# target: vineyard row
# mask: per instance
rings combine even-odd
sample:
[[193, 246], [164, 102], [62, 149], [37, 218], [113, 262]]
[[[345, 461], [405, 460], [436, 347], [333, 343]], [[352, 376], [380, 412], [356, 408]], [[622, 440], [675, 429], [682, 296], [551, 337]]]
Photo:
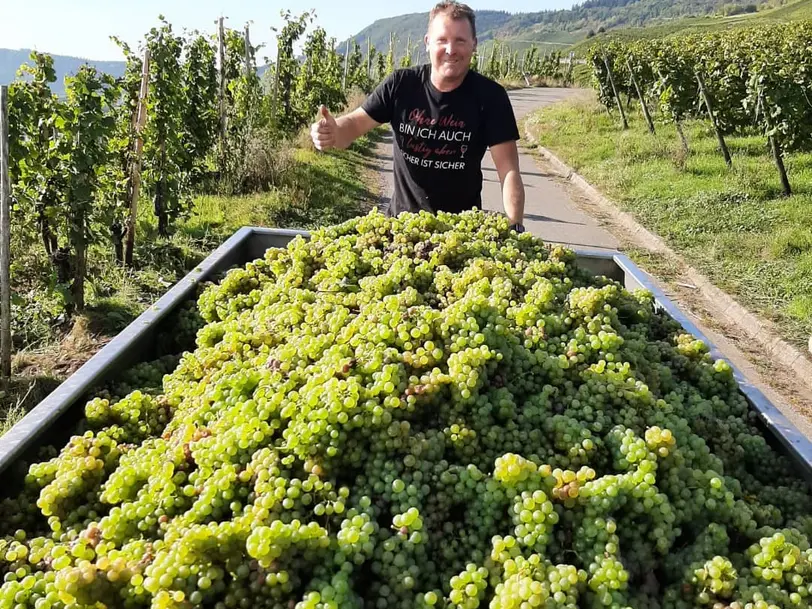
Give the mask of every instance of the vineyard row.
[[[109, 249], [121, 264], [132, 265], [139, 200], [151, 200], [159, 235], [168, 236], [191, 209], [192, 195], [204, 192], [236, 194], [270, 188], [267, 176], [253, 175], [248, 160], [251, 141], [276, 143], [293, 138], [314, 118], [321, 103], [337, 111], [347, 106], [350, 91], [368, 92], [396, 68], [410, 66], [418, 48], [409, 39], [405, 53], [397, 53], [395, 35], [390, 36], [388, 49], [380, 50], [354, 42], [340, 50], [322, 27], [310, 28], [315, 16], [308, 11], [296, 16], [285, 10], [283, 27], [276, 30], [276, 58], [261, 77], [257, 66], [257, 46], [251, 45], [249, 31], [225, 28], [221, 19], [216, 32], [178, 35], [162, 15], [136, 49], [115, 38], [126, 58], [126, 72], [119, 79], [87, 65], [65, 79], [65, 97], [57, 97], [50, 88], [57, 78], [50, 55], [34, 52], [9, 88], [11, 217], [16, 246], [44, 249], [51, 271], [43, 277], [43, 287], [63, 294], [66, 314], [83, 309], [88, 249], [93, 245]], [[474, 68], [496, 79], [546, 78], [570, 79], [572, 66], [559, 52], [541, 55], [536, 47], [526, 49], [521, 57], [504, 44], [494, 43], [483, 57], [474, 57]], [[293, 49], [304, 36], [301, 57]]]
[[791, 195], [791, 188], [784, 163], [785, 152], [808, 150], [812, 144], [812, 21], [800, 21], [792, 24], [771, 25], [624, 43], [615, 41], [593, 45], [588, 51], [588, 59], [593, 68], [593, 82], [601, 102], [609, 110], [617, 108], [623, 128], [628, 126], [622, 99], [625, 93], [627, 108], [632, 98], [639, 100], [650, 131], [655, 133], [650, 104], [659, 109], [665, 119], [674, 123], [686, 154], [689, 146], [681, 126], [688, 117], [709, 120], [719, 141], [719, 148], [729, 167], [734, 163], [725, 142], [725, 135], [759, 133], [764, 136], [780, 174], [784, 195]]

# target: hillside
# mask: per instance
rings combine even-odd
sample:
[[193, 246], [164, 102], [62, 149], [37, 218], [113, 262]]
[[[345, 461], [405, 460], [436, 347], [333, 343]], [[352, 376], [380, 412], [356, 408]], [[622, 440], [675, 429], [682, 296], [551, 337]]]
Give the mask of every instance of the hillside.
[[[51, 88], [58, 95], [62, 95], [64, 91], [64, 76], [75, 73], [82, 64], [87, 63], [94, 66], [99, 70], [117, 77], [123, 75], [125, 68], [125, 61], [97, 61], [68, 56], [52, 55], [57, 79]], [[29, 56], [31, 51], [26, 49], [20, 50], [0, 49], [0, 84], [8, 84], [13, 81], [20, 66], [24, 63], [30, 63]], [[260, 78], [269, 66], [261, 65], [257, 69]]]
[[721, 16], [690, 17], [663, 23], [650, 24], [642, 27], [628, 27], [609, 30], [590, 39], [584, 39], [569, 49], [580, 56], [591, 45], [596, 42], [609, 39], [624, 40], [663, 38], [670, 35], [726, 29], [773, 22], [778, 23], [812, 18], [812, 0], [801, 0], [781, 6], [761, 10], [755, 13]]
[[[604, 30], [641, 27], [664, 26], [686, 18], [700, 18], [713, 20], [712, 16], [755, 11], [768, 5], [758, 0], [587, 0], [571, 9], [512, 14], [504, 11], [485, 10], [476, 11], [478, 38], [481, 46], [487, 48], [489, 42], [496, 39], [509, 42], [517, 49], [533, 43], [544, 50], [559, 49], [586, 39], [588, 35]], [[365, 49], [368, 39], [374, 47], [385, 52], [389, 44], [390, 33], [396, 33], [396, 48], [400, 56], [409, 40], [419, 42], [418, 51], [422, 50], [422, 41], [427, 25], [427, 12], [402, 15], [376, 21], [352, 37]], [[776, 9], [794, 15], [799, 12], [794, 8], [797, 4], [808, 4], [810, 0], [803, 1]], [[783, 0], [770, 0], [779, 5]], [[340, 48], [346, 43], [342, 40]]]
[[[84, 62], [94, 66], [99, 70], [117, 76], [122, 75], [126, 64], [122, 61], [95, 61], [69, 56], [53, 55], [55, 69], [57, 76], [57, 80], [52, 87], [54, 92], [61, 95], [63, 91], [63, 80], [65, 75], [74, 73]], [[0, 84], [8, 84], [15, 79], [17, 71], [22, 64], [29, 62], [30, 50], [26, 49], [17, 50], [7, 49], [0, 49]]]

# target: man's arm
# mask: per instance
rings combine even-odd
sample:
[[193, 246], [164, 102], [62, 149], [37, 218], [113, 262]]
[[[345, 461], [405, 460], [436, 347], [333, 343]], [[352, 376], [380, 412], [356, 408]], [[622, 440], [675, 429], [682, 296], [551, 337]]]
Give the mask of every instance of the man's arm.
[[352, 112], [337, 119], [337, 137], [336, 148], [347, 148], [357, 139], [382, 124], [371, 118], [363, 108], [360, 107]]
[[520, 172], [517, 144], [513, 139], [490, 147], [490, 151], [500, 179], [502, 191], [503, 205], [511, 224], [522, 224], [524, 216], [525, 191]]
[[311, 136], [317, 149], [322, 150], [333, 148], [347, 149], [355, 140], [381, 124], [370, 117], [364, 109], [360, 107], [348, 114], [336, 119], [330, 114], [326, 107], [322, 106], [320, 111], [322, 118], [311, 126]]

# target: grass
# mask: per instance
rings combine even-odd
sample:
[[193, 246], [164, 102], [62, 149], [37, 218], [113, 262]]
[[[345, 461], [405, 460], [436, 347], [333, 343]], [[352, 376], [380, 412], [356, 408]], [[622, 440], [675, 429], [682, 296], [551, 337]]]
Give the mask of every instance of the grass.
[[371, 183], [369, 157], [383, 133], [380, 128], [359, 139], [347, 150], [319, 153], [303, 139], [298, 143], [286, 144], [274, 152], [281, 169], [278, 184], [264, 192], [240, 196], [201, 195], [194, 198], [190, 214], [176, 225], [170, 238], [157, 236], [157, 225], [147, 200], [140, 207], [133, 269], [125, 269], [114, 261], [113, 252], [96, 246], [89, 253], [85, 312], [69, 320], [57, 316], [59, 294], [43, 292], [32, 269], [48, 269], [41, 248], [24, 248], [19, 245], [13, 250], [16, 302], [12, 315], [15, 324], [16, 350], [13, 360], [12, 382], [0, 389], [0, 436], [40, 401], [226, 239], [243, 226], [314, 229], [319, 226], [338, 223], [366, 212], [375, 205], [379, 195], [376, 184]]
[[733, 170], [727, 169], [707, 122], [689, 122], [684, 126], [691, 152], [684, 156], [674, 126], [657, 122], [657, 136], [649, 135], [640, 111], [629, 112], [630, 129], [621, 131], [616, 111], [610, 116], [591, 96], [547, 107], [528, 117], [528, 127], [536, 138], [651, 231], [661, 236], [675, 251], [748, 308], [776, 322], [785, 339], [805, 350], [812, 326], [812, 154], [790, 154], [785, 161], [794, 195], [783, 198], [778, 175], [763, 138], [756, 136], [727, 137], [727, 143], [733, 157]]
[[240, 196], [223, 196], [209, 195], [198, 197], [191, 215], [180, 227], [180, 231], [191, 238], [206, 239], [213, 237], [218, 240], [230, 235], [240, 227], [249, 225], [270, 227], [311, 229], [323, 225], [338, 223], [366, 211], [377, 193], [373, 193], [362, 178], [367, 156], [380, 136], [374, 133], [361, 139], [349, 150], [325, 154], [311, 149], [297, 149], [292, 152], [293, 160], [285, 187], [267, 192]]
[[[554, 87], [564, 87], [568, 86], [565, 82], [563, 78], [550, 77], [530, 76], [527, 81], [523, 78], [509, 78], [499, 79], [498, 81], [507, 91], [522, 89], [529, 87], [539, 87], [543, 88]], [[528, 86], [528, 80], [530, 84]]]

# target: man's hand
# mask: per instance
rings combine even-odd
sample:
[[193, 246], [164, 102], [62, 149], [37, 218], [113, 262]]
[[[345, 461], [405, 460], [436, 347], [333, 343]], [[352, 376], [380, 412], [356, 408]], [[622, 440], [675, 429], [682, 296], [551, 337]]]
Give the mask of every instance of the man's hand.
[[319, 150], [327, 150], [333, 148], [346, 149], [358, 138], [381, 124], [375, 121], [360, 107], [348, 114], [335, 119], [323, 104], [320, 109], [321, 118], [311, 126], [311, 136], [314, 146]]
[[332, 116], [326, 106], [321, 105], [319, 111], [322, 118], [311, 126], [311, 136], [315, 147], [319, 150], [327, 150], [337, 146], [338, 129], [336, 119]]
[[500, 179], [502, 190], [503, 205], [511, 225], [523, 223], [524, 213], [525, 191], [520, 172], [518, 149], [515, 141], [508, 141], [490, 147], [490, 151]]

